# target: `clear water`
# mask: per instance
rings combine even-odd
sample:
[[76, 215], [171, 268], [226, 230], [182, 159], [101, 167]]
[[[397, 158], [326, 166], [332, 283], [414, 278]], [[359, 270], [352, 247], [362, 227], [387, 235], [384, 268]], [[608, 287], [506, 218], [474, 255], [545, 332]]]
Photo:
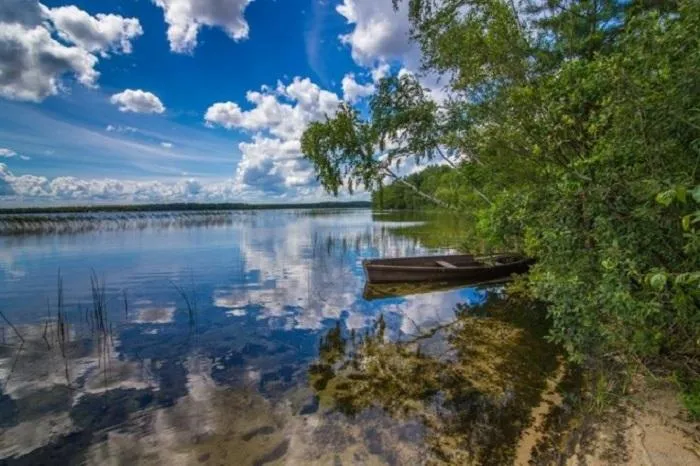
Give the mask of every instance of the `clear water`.
[[[424, 460], [421, 425], [405, 419], [395, 420], [373, 409], [352, 418], [322, 408], [308, 385], [308, 365], [318, 357], [319, 338], [339, 321], [344, 331], [367, 329], [381, 313], [386, 317], [389, 337], [397, 340], [453, 318], [456, 303], [483, 303], [488, 292], [469, 288], [370, 301], [363, 299], [364, 278], [361, 262], [364, 258], [426, 254], [436, 252], [393, 232], [396, 223], [380, 221], [367, 210], [319, 212], [304, 210], [218, 213], [214, 221], [161, 222], [142, 218], [111, 221], [108, 214], [99, 221], [119, 227], [87, 228], [82, 220], [71, 230], [70, 218], [54, 229], [50, 218], [30, 235], [0, 235], [0, 310], [11, 324], [0, 320], [0, 464], [417, 464]], [[95, 315], [90, 278], [93, 273], [104, 288], [105, 314]], [[59, 287], [63, 293], [59, 316]]]

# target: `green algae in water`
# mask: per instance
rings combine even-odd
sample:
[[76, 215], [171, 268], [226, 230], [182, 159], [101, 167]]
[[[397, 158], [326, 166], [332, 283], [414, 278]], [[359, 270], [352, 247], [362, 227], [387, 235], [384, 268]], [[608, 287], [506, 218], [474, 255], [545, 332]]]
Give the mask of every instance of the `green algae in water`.
[[[539, 307], [519, 304], [512, 300], [492, 300], [483, 307], [458, 306], [455, 310], [455, 321], [435, 332], [406, 341], [387, 341], [381, 317], [371, 333], [357, 337], [343, 336], [338, 328], [331, 330], [321, 344], [319, 360], [310, 370], [310, 379], [323, 404], [351, 416], [357, 415], [367, 409], [377, 407], [401, 419], [419, 418], [426, 428], [425, 438], [429, 447], [432, 461], [449, 464], [507, 464], [513, 461], [516, 447], [522, 433], [529, 423], [531, 411], [539, 402], [546, 383], [558, 366], [557, 352], [544, 338], [548, 329], [544, 311]], [[438, 337], [448, 346], [438, 353], [431, 352], [430, 345]]]

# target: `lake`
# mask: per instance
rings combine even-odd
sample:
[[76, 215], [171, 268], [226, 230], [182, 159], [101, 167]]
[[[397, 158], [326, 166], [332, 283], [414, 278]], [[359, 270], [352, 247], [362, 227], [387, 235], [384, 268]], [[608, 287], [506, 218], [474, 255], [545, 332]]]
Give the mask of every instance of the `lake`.
[[[353, 411], [336, 408], [318, 384], [310, 384], [310, 366], [323, 357], [322, 338], [337, 328], [349, 341], [350, 335], [375, 335], [379, 317], [386, 328], [381, 339], [396, 345], [455, 320], [456, 310], [476, 309], [500, 295], [500, 289], [462, 288], [365, 300], [362, 260], [366, 258], [417, 255], [439, 252], [396, 229], [414, 224], [362, 210], [294, 210], [200, 213], [116, 214], [24, 216], [21, 224], [0, 220], [0, 309], [6, 319], [0, 322], [0, 464], [419, 464], [431, 461], [430, 425], [418, 410], [398, 415], [378, 400]], [[500, 356], [498, 375], [508, 375], [508, 361], [519, 351]], [[519, 342], [515, 345], [526, 359], [536, 344]], [[440, 346], [435, 335], [423, 351], [438, 354]], [[509, 328], [527, 327], [528, 322], [503, 320]], [[546, 373], [529, 384], [541, 390]], [[519, 388], [509, 395], [499, 389], [499, 396], [519, 397]], [[537, 403], [530, 393], [525, 408]]]

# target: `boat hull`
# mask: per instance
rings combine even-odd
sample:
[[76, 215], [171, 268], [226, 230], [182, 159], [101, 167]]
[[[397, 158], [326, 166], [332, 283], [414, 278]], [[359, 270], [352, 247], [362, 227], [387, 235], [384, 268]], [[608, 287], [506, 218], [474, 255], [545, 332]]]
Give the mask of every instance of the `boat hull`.
[[[509, 255], [493, 256], [492, 257], [508, 258], [509, 263], [501, 263], [485, 264], [470, 256], [432, 256], [424, 258], [419, 258], [380, 260], [367, 260], [363, 263], [368, 283], [424, 282], [440, 281], [445, 282], [459, 281], [466, 282], [478, 282], [510, 277], [513, 274], [519, 274], [527, 272], [534, 261], [528, 258]], [[451, 260], [456, 263], [454, 267], [446, 267], [438, 265], [425, 265], [430, 262], [447, 262]], [[464, 264], [466, 257], [472, 258], [468, 264]]]

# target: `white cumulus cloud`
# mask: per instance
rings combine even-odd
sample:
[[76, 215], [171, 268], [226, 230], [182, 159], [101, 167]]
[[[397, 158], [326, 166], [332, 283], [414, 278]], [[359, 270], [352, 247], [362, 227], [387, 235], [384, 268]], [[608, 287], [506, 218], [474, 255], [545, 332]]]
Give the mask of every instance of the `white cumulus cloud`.
[[129, 202], [165, 202], [197, 200], [202, 201], [222, 201], [234, 199], [234, 192], [230, 187], [230, 182], [217, 182], [206, 185], [195, 179], [184, 179], [170, 182], [154, 181], [140, 181], [105, 179], [88, 179], [66, 176], [51, 179], [41, 176], [28, 174], [19, 176], [14, 175], [8, 168], [6, 164], [0, 163], [0, 199], [4, 196], [21, 201], [66, 202], [80, 201]]
[[16, 100], [40, 102], [49, 96], [57, 94], [60, 88], [59, 79], [66, 74], [73, 74], [81, 84], [90, 87], [94, 86], [100, 73], [94, 68], [98, 61], [96, 57], [80, 47], [67, 46], [52, 38], [50, 33], [44, 26], [28, 27], [17, 23], [13, 24], [0, 23], [0, 97]]
[[141, 90], [127, 89], [120, 93], [112, 95], [110, 99], [111, 103], [119, 106], [119, 110], [123, 112], [146, 113], [163, 113], [165, 108], [162, 102], [155, 94]]
[[63, 87], [62, 78], [71, 76], [84, 86], [94, 87], [100, 75], [96, 68], [99, 55], [106, 56], [108, 51], [119, 53], [131, 52], [131, 41], [143, 32], [137, 19], [101, 14], [94, 17], [74, 6], [51, 9], [34, 0], [1, 0], [0, 5], [0, 97], [14, 100], [39, 102], [52, 95], [56, 95]]
[[369, 70], [375, 83], [390, 72], [392, 65], [398, 66], [405, 71], [416, 74], [422, 85], [428, 89], [435, 100], [445, 99], [444, 85], [438, 75], [431, 73], [421, 73], [421, 54], [419, 45], [410, 39], [410, 23], [408, 17], [408, 1], [398, 2], [398, 8], [395, 12], [391, 1], [363, 0], [344, 0], [336, 8], [337, 12], [353, 27], [349, 33], [339, 36], [340, 41], [349, 47], [353, 60], [359, 65]]
[[410, 42], [409, 37], [410, 27], [405, 2], [399, 3], [399, 11], [395, 12], [391, 1], [363, 0], [345, 0], [336, 7], [336, 11], [346, 19], [349, 24], [353, 25], [353, 29], [350, 33], [339, 36], [342, 42], [350, 46], [353, 59], [359, 64], [365, 66], [373, 66], [379, 62], [385, 62], [406, 57], [407, 55], [417, 53], [417, 45]]
[[200, 28], [204, 26], [221, 28], [232, 40], [241, 40], [248, 37], [249, 27], [244, 16], [245, 9], [252, 0], [153, 0], [154, 4], [163, 9], [166, 22], [168, 26], [167, 35], [171, 50], [178, 53], [192, 53], [198, 44], [197, 39]]
[[8, 178], [13, 176], [9, 170], [6, 164], [0, 163], [0, 197], [5, 196], [11, 196], [15, 194], [14, 190]]
[[260, 91], [249, 91], [246, 96], [248, 102], [253, 107], [245, 111], [237, 103], [227, 102], [215, 103], [206, 111], [205, 120], [209, 126], [217, 125], [229, 129], [238, 129], [253, 133], [252, 138], [239, 144], [242, 157], [237, 169], [235, 180], [236, 186], [243, 191], [247, 189], [264, 193], [281, 194], [291, 189], [303, 189], [316, 190], [315, 175], [310, 165], [302, 156], [300, 146], [301, 136], [310, 122], [321, 120], [335, 113], [341, 101], [335, 93], [322, 89], [308, 78], [295, 77], [289, 85], [279, 82], [274, 89], [264, 85]]
[[161, 146], [167, 149], [170, 149], [174, 147], [173, 143], [169, 142], [161, 142]]
[[73, 5], [54, 8], [44, 8], [45, 16], [51, 21], [58, 32], [59, 37], [80, 47], [89, 52], [104, 54], [110, 52], [130, 54], [132, 50], [132, 45], [131, 41], [143, 34], [143, 30], [138, 19], [134, 18], [125, 18], [119, 15], [111, 14], [98, 14], [94, 17]]
[[0, 22], [8, 24], [20, 24], [30, 26], [34, 26], [41, 23], [42, 11], [42, 7], [37, 0], [3, 0], [0, 4]]
[[249, 91], [246, 95], [248, 102], [254, 105], [251, 110], [242, 110], [238, 104], [232, 102], [216, 103], [209, 108], [205, 115], [205, 121], [211, 125], [217, 125], [230, 129], [236, 128], [251, 131], [265, 131], [284, 140], [299, 139], [309, 122], [322, 119], [327, 115], [335, 114], [340, 101], [337, 95], [329, 91], [322, 89], [308, 78], [295, 77], [291, 83], [285, 86], [280, 81], [274, 91], [265, 86], [259, 91]]
[[[312, 187], [293, 184], [294, 189], [288, 189], [278, 185], [276, 189], [252, 191], [242, 188], [237, 180], [211, 180], [207, 181], [190, 178], [182, 178], [168, 181], [150, 180], [138, 180], [96, 179], [65, 176], [50, 178], [33, 174], [15, 175], [5, 163], [0, 163], [0, 205], [17, 204], [70, 204], [91, 202], [102, 203], [156, 203], [179, 202], [219, 202], [264, 201], [271, 202], [287, 200], [313, 202], [330, 199], [316, 187]], [[276, 175], [253, 169], [245, 172], [247, 176], [254, 177], [257, 173], [264, 177], [272, 177]]]
[[359, 100], [372, 94], [375, 90], [375, 86], [371, 83], [363, 84], [359, 84], [356, 80], [354, 74], [346, 74], [342, 81], [343, 99], [351, 104], [355, 103]]
[[375, 67], [371, 72], [372, 78], [375, 83], [379, 81], [390, 74], [391, 68], [388, 63], [384, 62]]

